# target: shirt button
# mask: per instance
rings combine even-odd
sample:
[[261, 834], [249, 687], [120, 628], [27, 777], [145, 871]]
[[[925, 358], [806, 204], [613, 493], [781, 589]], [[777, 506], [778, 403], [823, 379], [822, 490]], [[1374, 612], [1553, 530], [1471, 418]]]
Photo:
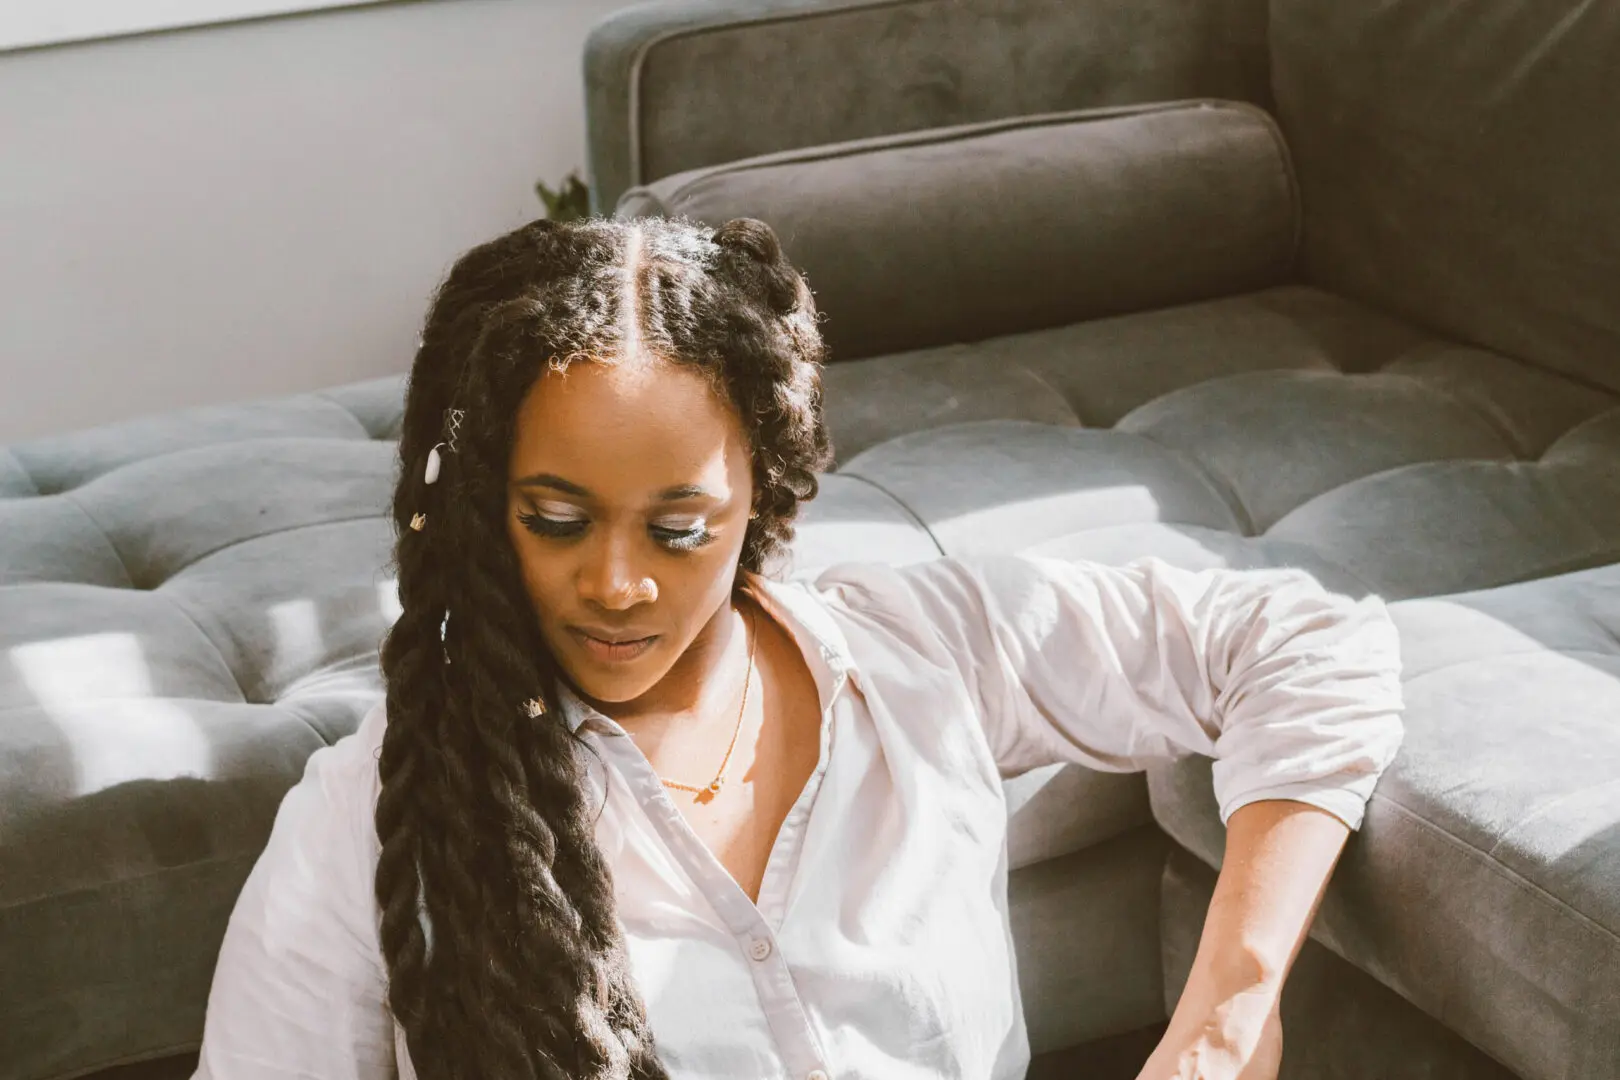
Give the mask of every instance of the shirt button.
[[[753, 941], [750, 946], [749, 953], [755, 961], [764, 961], [771, 955], [772, 945], [768, 939], [761, 938]], [[827, 1080], [825, 1073], [818, 1076], [812, 1074], [813, 1080]]]
[[829, 1074], [822, 1070], [818, 1069], [812, 1071], [807, 1075], [806, 1080], [830, 1080]]

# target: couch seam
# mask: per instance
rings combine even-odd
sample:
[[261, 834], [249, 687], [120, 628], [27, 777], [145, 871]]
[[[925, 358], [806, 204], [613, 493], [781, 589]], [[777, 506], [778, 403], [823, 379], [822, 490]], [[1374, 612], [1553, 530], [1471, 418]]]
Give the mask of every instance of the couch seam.
[[158, 1062], [167, 1058], [196, 1051], [200, 1052], [202, 1042], [196, 1040], [176, 1044], [164, 1049], [134, 1056], [127, 1055], [105, 1060], [96, 1065], [67, 1072], [46, 1074], [38, 1080], [82, 1080], [105, 1070], [133, 1065]]
[[[182, 695], [153, 694], [149, 695], [106, 695], [85, 700], [89, 703], [108, 701], [152, 701], [183, 704], [238, 706], [285, 709], [289, 707], [277, 702], [264, 703]], [[0, 717], [34, 711], [42, 711], [47, 708], [34, 702], [0, 706]], [[306, 726], [310, 726], [307, 721], [297, 716]]]
[[695, 188], [711, 179], [792, 164], [830, 161], [902, 148], [940, 146], [995, 134], [1075, 123], [1086, 123], [1165, 114], [1205, 107], [1238, 111], [1263, 111], [1247, 103], [1215, 98], [1191, 98], [1162, 102], [1038, 113], [833, 142], [757, 155], [692, 170], [696, 174], [669, 193], [671, 201], [690, 195]]
[[178, 577], [205, 561], [235, 547], [302, 529], [317, 528], [374, 520], [387, 522], [390, 516], [385, 512], [369, 514], [284, 526], [222, 544], [195, 557], [183, 565], [174, 569], [156, 586], [148, 591], [159, 592]]
[[113, 554], [125, 576], [126, 587], [130, 589], [139, 589], [123, 554], [112, 540], [107, 530], [76, 497], [77, 487], [61, 492], [56, 496], [75, 509], [100, 535], [108, 550]]
[[[1147, 432], [1126, 430], [1120, 430], [1117, 421], [1114, 426], [1105, 430], [1148, 442], [1175, 458], [1193, 474], [1199, 478], [1232, 514], [1237, 521], [1242, 531], [1239, 535], [1246, 539], [1264, 539], [1266, 534], [1257, 531], [1253, 518], [1237, 493], [1223, 478], [1212, 472], [1197, 460], [1177, 447], [1166, 444]], [[1125, 420], [1131, 413], [1127, 413], [1120, 421]], [[1172, 525], [1177, 522], [1159, 522]]]
[[164, 875], [189, 872], [230, 862], [255, 862], [262, 853], [263, 845], [254, 850], [247, 850], [234, 854], [217, 856], [174, 866], [157, 867], [124, 877], [115, 878], [93, 885], [52, 892], [32, 898], [0, 906], [0, 914], [9, 914], [31, 906], [54, 902], [63, 897], [72, 897], [141, 882]]
[[1271, 134], [1290, 208], [1290, 241], [1286, 277], [1296, 279], [1301, 259], [1304, 239], [1304, 216], [1303, 193], [1297, 174], [1291, 149], [1276, 117], [1269, 111], [1251, 102], [1233, 101], [1215, 98], [1241, 110], [1254, 112]]
[[1516, 822], [1500, 836], [1485, 854], [1494, 860], [1499, 861], [1497, 853], [1516, 832], [1544, 817], [1552, 811], [1579, 796], [1584, 796], [1593, 791], [1620, 786], [1620, 778], [1613, 778], [1575, 791], [1567, 791]]
[[0, 447], [17, 466], [33, 491], [15, 496], [6, 496], [6, 498], [31, 498], [46, 497], [46, 493], [41, 490], [37, 480], [24, 460], [15, 453], [8, 444]]
[[1419, 814], [1392, 797], [1380, 793], [1375, 790], [1371, 799], [1393, 808], [1424, 831], [1440, 839], [1472, 861], [1496, 872], [1509, 884], [1528, 896], [1572, 918], [1586, 930], [1608, 941], [1612, 946], [1620, 947], [1620, 933], [1605, 926], [1478, 848]]
[[228, 674], [240, 697], [242, 704], [262, 704], [249, 701], [242, 685], [241, 678], [233, 668], [219, 644], [201, 625], [192, 614], [179, 604], [177, 599], [171, 595], [162, 592], [161, 588], [146, 590], [152, 595], [161, 595], [180, 616], [197, 631], [198, 635], [214, 650], [223, 670]]

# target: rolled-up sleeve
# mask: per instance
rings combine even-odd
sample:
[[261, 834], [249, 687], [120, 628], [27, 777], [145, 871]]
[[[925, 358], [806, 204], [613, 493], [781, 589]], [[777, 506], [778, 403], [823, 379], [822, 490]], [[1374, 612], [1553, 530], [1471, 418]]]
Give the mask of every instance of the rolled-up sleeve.
[[376, 765], [366, 736], [381, 719], [374, 713], [356, 734], [310, 756], [302, 780], [283, 797], [270, 837], [233, 909], [214, 975], [195, 1080], [391, 1080], [396, 1074], [393, 1020], [385, 1002], [386, 978], [378, 941], [371, 885], [376, 833], [371, 823]]
[[894, 607], [927, 624], [924, 632], [955, 661], [977, 702], [996, 763], [1007, 776], [1054, 762], [1073, 762], [1108, 771], [1136, 771], [1156, 760], [1196, 753], [1214, 757], [1214, 784], [1223, 822], [1248, 802], [1281, 798], [1312, 804], [1359, 829], [1366, 801], [1402, 741], [1399, 643], [1396, 632], [1379, 598], [1354, 599], [1329, 592], [1306, 573], [1290, 570], [1189, 572], [1152, 559], [1114, 568], [1090, 563], [1008, 556], [973, 560], [941, 559], [863, 579], [862, 588], [874, 596], [893, 592]]

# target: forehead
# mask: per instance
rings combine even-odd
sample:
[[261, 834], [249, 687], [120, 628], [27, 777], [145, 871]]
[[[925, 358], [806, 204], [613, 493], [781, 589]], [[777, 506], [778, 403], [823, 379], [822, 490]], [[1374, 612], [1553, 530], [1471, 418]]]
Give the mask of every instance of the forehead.
[[734, 409], [709, 379], [694, 370], [659, 360], [616, 362], [575, 361], [562, 370], [547, 370], [533, 385], [520, 406], [510, 472], [513, 479], [541, 472], [556, 474], [606, 499], [632, 501], [672, 486], [695, 483], [723, 493], [750, 474], [749, 448]]

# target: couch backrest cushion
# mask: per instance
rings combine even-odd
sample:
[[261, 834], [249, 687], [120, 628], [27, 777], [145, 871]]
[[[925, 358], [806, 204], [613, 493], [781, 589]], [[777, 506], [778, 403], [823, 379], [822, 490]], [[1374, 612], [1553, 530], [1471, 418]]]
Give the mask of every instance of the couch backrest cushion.
[[815, 291], [832, 359], [848, 360], [1058, 326], [1093, 318], [1241, 293], [1281, 283], [1293, 273], [1299, 211], [1286, 149], [1271, 117], [1250, 104], [1197, 102], [1045, 115], [801, 149], [683, 173], [628, 191], [617, 209], [621, 215], [678, 215], [716, 224], [740, 215], [763, 219], [773, 227]]
[[591, 192], [602, 211], [611, 210], [625, 189], [679, 172], [792, 148], [1040, 113], [1212, 96], [1266, 104], [1265, 0], [664, 0], [618, 9], [593, 28], [585, 50]]
[[1271, 37], [1276, 105], [1300, 176], [1305, 216], [1304, 271], [1313, 282], [1374, 303], [1438, 330], [1612, 388], [1620, 388], [1620, 69], [1620, 3], [1601, 0], [1273, 0]]

